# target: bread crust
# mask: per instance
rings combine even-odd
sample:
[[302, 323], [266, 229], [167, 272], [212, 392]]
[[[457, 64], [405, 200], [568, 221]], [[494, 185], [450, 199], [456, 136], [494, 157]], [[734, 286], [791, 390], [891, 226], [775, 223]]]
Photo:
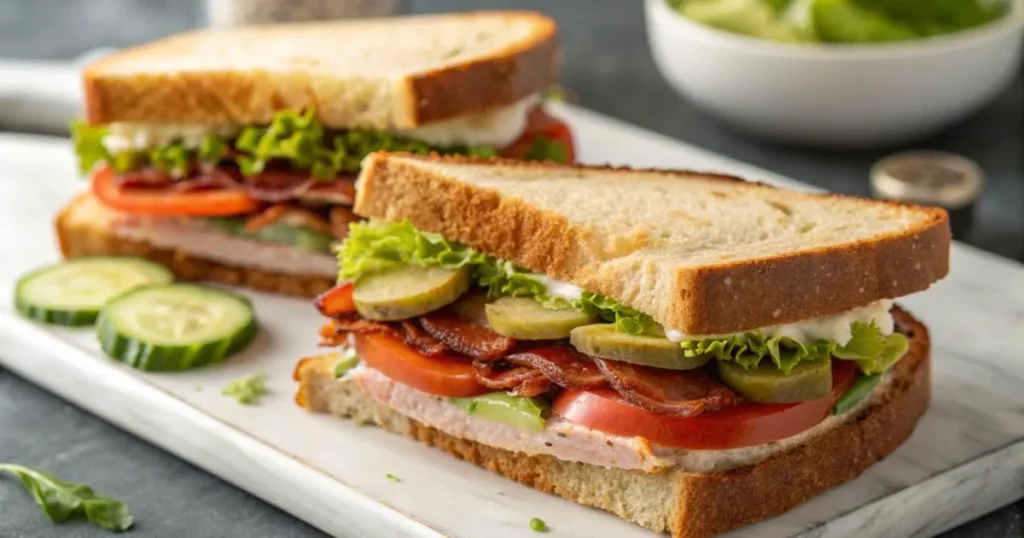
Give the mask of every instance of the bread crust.
[[[458, 156], [421, 156], [381, 152], [365, 158], [354, 211], [361, 216], [392, 221], [409, 220], [420, 229], [438, 233], [492, 255], [616, 299], [652, 317], [663, 325], [689, 334], [704, 335], [730, 333], [839, 313], [880, 300], [899, 297], [924, 290], [948, 273], [951, 234], [945, 210], [876, 200], [871, 203], [910, 207], [922, 213], [924, 220], [902, 231], [877, 238], [767, 258], [678, 269], [666, 293], [635, 293], [628, 290], [638, 267], [621, 267], [613, 271], [593, 251], [590, 230], [576, 226], [560, 214], [534, 207], [529, 203], [446, 177], [414, 163], [427, 160], [474, 165], [499, 164], [527, 169], [568, 167], [582, 172], [618, 170], [638, 174], [676, 175], [681, 181], [698, 178], [767, 186], [724, 175], [695, 172], [481, 159]], [[827, 200], [841, 195], [799, 193]]]
[[62, 209], [55, 218], [54, 226], [61, 253], [66, 260], [87, 256], [106, 255], [138, 256], [166, 266], [181, 280], [215, 282], [230, 285], [243, 286], [262, 291], [309, 298], [313, 298], [334, 286], [334, 279], [320, 275], [294, 275], [228, 265], [215, 261], [194, 256], [183, 250], [159, 248], [145, 242], [121, 238], [100, 226], [75, 221], [71, 216], [77, 202], [88, 195], [81, 195]]
[[910, 436], [930, 402], [930, 340], [925, 326], [897, 307], [895, 314], [898, 325], [910, 329], [910, 352], [892, 369], [893, 380], [874, 402], [848, 417], [846, 421], [797, 447], [747, 466], [710, 474], [675, 471], [657, 473], [609, 468], [563, 461], [548, 455], [529, 456], [457, 438], [411, 420], [363, 395], [357, 384], [336, 381], [332, 373], [333, 361], [328, 357], [305, 359], [296, 364], [295, 377], [299, 383], [296, 402], [314, 412], [328, 412], [408, 436], [531, 487], [610, 512], [655, 531], [671, 533], [672, 538], [704, 538], [784, 513], [831, 488], [851, 480], [894, 451]]
[[[529, 95], [541, 92], [557, 81], [560, 61], [556, 24], [552, 19], [532, 11], [490, 11], [433, 16], [446, 19], [461, 18], [472, 26], [474, 17], [498, 17], [530, 21], [534, 31], [525, 39], [493, 53], [474, 57], [464, 62], [422, 72], [397, 80], [391, 103], [372, 113], [336, 106], [338, 85], [329, 79], [330, 74], [315, 73], [298, 65], [288, 71], [237, 70], [230, 62], [212, 69], [147, 72], [147, 64], [155, 58], [194, 53], [187, 50], [196, 39], [221, 31], [226, 39], [232, 39], [231, 31], [260, 32], [265, 28], [249, 28], [242, 30], [203, 30], [188, 32], [116, 53], [87, 66], [82, 79], [87, 123], [133, 122], [217, 125], [249, 125], [269, 123], [278, 110], [315, 108], [321, 124], [336, 129], [353, 128], [405, 129], [513, 103]], [[137, 70], [125, 75], [112, 67], [138, 64]], [[339, 31], [350, 22], [318, 23], [318, 27], [337, 27]], [[295, 40], [301, 40], [304, 24], [294, 24]], [[316, 58], [305, 60], [314, 68]], [[279, 32], [287, 27], [279, 26], [274, 31]]]

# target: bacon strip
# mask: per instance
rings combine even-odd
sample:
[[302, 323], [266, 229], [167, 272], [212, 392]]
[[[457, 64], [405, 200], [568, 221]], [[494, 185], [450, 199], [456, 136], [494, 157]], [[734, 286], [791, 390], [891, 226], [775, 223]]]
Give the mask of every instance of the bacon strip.
[[494, 360], [505, 356], [516, 344], [516, 340], [498, 334], [486, 326], [454, 316], [444, 315], [431, 315], [419, 318], [421, 326], [431, 335], [441, 341], [451, 349], [474, 358], [484, 360]]
[[226, 166], [215, 167], [196, 163], [186, 178], [179, 178], [153, 168], [145, 168], [120, 175], [118, 185], [122, 188], [169, 189], [179, 193], [212, 188], [223, 188], [243, 190], [254, 199], [269, 203], [279, 203], [298, 199], [326, 203], [352, 205], [355, 195], [355, 176], [351, 174], [340, 175], [331, 180], [322, 180], [310, 176], [308, 172], [294, 171], [286, 168], [272, 167], [258, 175], [245, 177], [234, 167]]
[[554, 345], [535, 348], [528, 351], [508, 356], [504, 359], [513, 364], [534, 368], [559, 386], [584, 390], [604, 387], [606, 383], [605, 378], [592, 360], [587, 356], [566, 345]]
[[536, 369], [526, 366], [516, 367], [504, 370], [497, 368], [494, 363], [474, 362], [474, 376], [479, 383], [491, 389], [509, 391], [516, 396], [534, 397], [552, 388], [553, 382]]
[[425, 331], [417, 324], [415, 320], [403, 320], [400, 324], [403, 330], [406, 343], [416, 348], [424, 355], [432, 356], [443, 355], [449, 351], [448, 346], [444, 343]]
[[594, 362], [614, 389], [628, 402], [648, 411], [683, 417], [690, 417], [738, 404], [742, 399], [730, 389], [700, 369], [682, 371], [661, 369], [593, 358]]

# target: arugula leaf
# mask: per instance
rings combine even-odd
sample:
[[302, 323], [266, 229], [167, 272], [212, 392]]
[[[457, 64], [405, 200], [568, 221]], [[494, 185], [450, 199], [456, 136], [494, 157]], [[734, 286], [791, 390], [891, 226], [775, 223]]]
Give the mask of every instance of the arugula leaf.
[[265, 384], [266, 376], [262, 373], [256, 373], [233, 380], [222, 391], [222, 395], [234, 397], [240, 404], [248, 405], [255, 404], [261, 396], [267, 392]]
[[439, 234], [418, 231], [409, 221], [394, 223], [373, 220], [351, 224], [348, 235], [337, 252], [339, 263], [339, 280], [351, 280], [365, 274], [378, 272], [406, 265], [455, 269], [463, 267], [470, 268], [472, 277], [494, 297], [532, 297], [548, 308], [574, 308], [613, 323], [621, 330], [633, 334], [639, 334], [655, 324], [651, 318], [602, 295], [585, 292], [578, 299], [570, 301], [547, 294], [547, 287], [527, 270], [507, 261], [483, 254], [465, 245], [449, 242]]
[[78, 157], [80, 174], [87, 175], [99, 162], [112, 162], [111, 154], [103, 144], [103, 137], [108, 134], [108, 128], [101, 126], [91, 126], [79, 121], [73, 121], [70, 125], [71, 136], [75, 152]]
[[115, 531], [126, 531], [133, 525], [133, 517], [126, 504], [112, 497], [96, 494], [87, 484], [66, 482], [48, 473], [15, 464], [0, 464], [0, 471], [6, 471], [18, 477], [46, 515], [55, 523], [61, 523], [73, 518], [84, 518], [106, 530]]
[[822, 341], [810, 344], [805, 344], [784, 336], [767, 337], [759, 331], [753, 331], [731, 337], [684, 341], [680, 343], [686, 356], [692, 357], [710, 354], [717, 359], [735, 362], [745, 368], [757, 368], [763, 359], [768, 358], [782, 371], [788, 374], [799, 362], [823, 359], [831, 356], [856, 362], [864, 374], [869, 375], [883, 373], [906, 353], [910, 343], [904, 335], [896, 333], [886, 336], [875, 325], [862, 322], [855, 322], [851, 325], [852, 337], [843, 347], [834, 342]]

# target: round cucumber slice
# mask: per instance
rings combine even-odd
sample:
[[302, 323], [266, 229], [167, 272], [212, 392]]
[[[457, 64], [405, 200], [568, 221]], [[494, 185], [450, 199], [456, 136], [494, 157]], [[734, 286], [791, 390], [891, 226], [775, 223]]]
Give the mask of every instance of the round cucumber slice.
[[411, 318], [436, 310], [453, 302], [469, 289], [469, 272], [465, 267], [456, 270], [407, 266], [395, 270], [361, 277], [356, 281], [353, 292], [353, 299], [356, 309], [364, 318], [382, 321], [391, 321]]
[[221, 360], [247, 346], [257, 334], [255, 315], [248, 299], [233, 293], [194, 284], [150, 285], [127, 293], [108, 303], [101, 311], [97, 324], [98, 338], [102, 349], [113, 358], [145, 371], [180, 371]]
[[91, 325], [95, 321], [102, 306], [115, 297], [143, 285], [172, 283], [174, 278], [172, 272], [163, 266], [140, 258], [124, 257], [86, 257], [63, 262], [38, 269], [20, 278], [15, 287], [15, 306], [20, 313], [28, 318], [53, 324], [71, 326]]
[[477, 290], [465, 294], [452, 304], [452, 309], [457, 316], [481, 325], [489, 325], [486, 315], [485, 307], [488, 303], [488, 299], [487, 292]]
[[570, 336], [570, 343], [580, 352], [591, 356], [666, 369], [687, 370], [702, 367], [711, 359], [710, 355], [687, 357], [680, 344], [660, 336], [644, 334], [634, 335], [616, 330], [614, 324], [595, 324], [579, 327], [573, 330]]
[[772, 361], [764, 361], [756, 368], [748, 369], [732, 361], [716, 361], [719, 374], [723, 382], [749, 401], [760, 403], [793, 403], [816, 399], [828, 394], [832, 387], [832, 371], [830, 359], [819, 360], [800, 362], [787, 374], [778, 369]]
[[548, 309], [533, 299], [505, 297], [486, 305], [485, 310], [488, 321], [494, 331], [504, 336], [524, 340], [546, 340], [567, 338], [576, 327], [592, 323], [593, 317], [573, 309]]

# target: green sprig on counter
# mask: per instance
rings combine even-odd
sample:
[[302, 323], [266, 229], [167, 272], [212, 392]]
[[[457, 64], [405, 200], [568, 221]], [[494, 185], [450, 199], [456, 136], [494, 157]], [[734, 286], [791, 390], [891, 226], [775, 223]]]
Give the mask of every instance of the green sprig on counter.
[[232, 381], [222, 391], [222, 395], [234, 397], [240, 403], [246, 405], [251, 405], [257, 403], [260, 397], [267, 392], [265, 384], [266, 375], [262, 373], [256, 373]]
[[115, 531], [126, 531], [133, 525], [133, 516], [125, 503], [112, 497], [96, 494], [87, 484], [66, 482], [49, 473], [15, 464], [0, 464], [0, 470], [14, 475], [19, 479], [45, 514], [55, 523], [62, 523], [70, 520], [83, 518], [106, 530]]

